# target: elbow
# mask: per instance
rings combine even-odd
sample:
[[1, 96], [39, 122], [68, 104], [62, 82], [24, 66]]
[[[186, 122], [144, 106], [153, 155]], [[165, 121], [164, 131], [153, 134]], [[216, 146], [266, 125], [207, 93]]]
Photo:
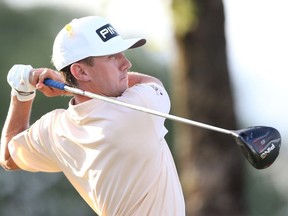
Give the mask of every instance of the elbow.
[[4, 168], [2, 169], [9, 170], [19, 170], [20, 168], [15, 162], [11, 156], [11, 155], [8, 148], [8, 141], [5, 140], [5, 143], [2, 139], [3, 142], [1, 144], [0, 161], [0, 165]]
[[10, 156], [9, 158], [5, 159], [7, 158], [1, 158], [1, 159], [0, 163], [3, 168], [8, 171], [8, 170], [12, 171], [15, 170], [19, 170], [20, 168], [14, 161]]

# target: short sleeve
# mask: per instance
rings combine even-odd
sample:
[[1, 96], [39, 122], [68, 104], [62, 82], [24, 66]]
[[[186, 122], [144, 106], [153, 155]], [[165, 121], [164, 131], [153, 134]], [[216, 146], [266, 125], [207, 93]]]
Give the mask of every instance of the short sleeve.
[[[138, 84], [126, 90], [122, 96], [118, 98], [120, 100], [127, 103], [143, 107], [150, 109], [167, 114], [170, 110], [170, 101], [169, 96], [164, 87], [158, 84], [154, 83], [149, 83], [145, 84]], [[167, 134], [167, 130], [164, 126], [165, 119], [166, 118], [157, 116], [150, 114], [146, 114], [152, 116], [153, 120], [155, 126], [159, 136], [163, 137]]]
[[52, 116], [46, 114], [46, 116], [44, 116], [39, 120], [32, 125], [28, 130], [24, 131], [16, 136], [10, 141], [9, 146], [9, 151], [11, 156], [15, 162], [21, 169], [32, 172], [42, 171], [45, 172], [59, 172], [60, 170], [56, 162], [55, 163], [51, 156], [52, 146], [46, 146], [49, 141], [47, 129], [48, 120], [46, 119]]

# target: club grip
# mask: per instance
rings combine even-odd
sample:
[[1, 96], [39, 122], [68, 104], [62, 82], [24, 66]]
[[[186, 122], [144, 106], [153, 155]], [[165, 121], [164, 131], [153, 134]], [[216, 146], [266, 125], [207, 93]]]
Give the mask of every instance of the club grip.
[[44, 84], [47, 86], [55, 88], [62, 90], [65, 90], [65, 84], [51, 79], [50, 78], [46, 78], [44, 81]]

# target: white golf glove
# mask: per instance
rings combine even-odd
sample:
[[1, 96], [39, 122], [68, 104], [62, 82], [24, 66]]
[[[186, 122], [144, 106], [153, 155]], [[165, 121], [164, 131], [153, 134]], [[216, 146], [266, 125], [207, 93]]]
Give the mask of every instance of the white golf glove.
[[14, 65], [9, 71], [7, 76], [7, 80], [12, 89], [11, 95], [16, 95], [19, 101], [27, 101], [31, 100], [35, 97], [36, 93], [36, 88], [32, 85], [30, 84], [29, 79], [30, 71], [33, 69], [31, 65]]

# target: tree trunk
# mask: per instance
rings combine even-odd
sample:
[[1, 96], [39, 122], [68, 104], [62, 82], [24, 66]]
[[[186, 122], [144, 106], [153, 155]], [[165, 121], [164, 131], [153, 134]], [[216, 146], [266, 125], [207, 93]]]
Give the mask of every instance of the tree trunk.
[[[197, 20], [185, 33], [177, 37], [180, 57], [176, 72], [174, 73], [175, 89], [174, 101], [176, 113], [181, 113], [191, 119], [205, 123], [229, 129], [236, 129], [236, 120], [234, 111], [232, 93], [227, 65], [226, 50], [226, 44], [224, 32], [224, 15], [223, 4], [221, 0], [190, 0], [194, 6]], [[191, 126], [185, 126], [177, 124], [175, 127], [175, 147], [179, 160], [177, 161], [186, 202], [187, 216], [242, 216], [244, 211], [243, 198], [243, 157], [239, 148], [233, 138], [227, 135]], [[178, 1], [174, 0], [174, 7]]]

